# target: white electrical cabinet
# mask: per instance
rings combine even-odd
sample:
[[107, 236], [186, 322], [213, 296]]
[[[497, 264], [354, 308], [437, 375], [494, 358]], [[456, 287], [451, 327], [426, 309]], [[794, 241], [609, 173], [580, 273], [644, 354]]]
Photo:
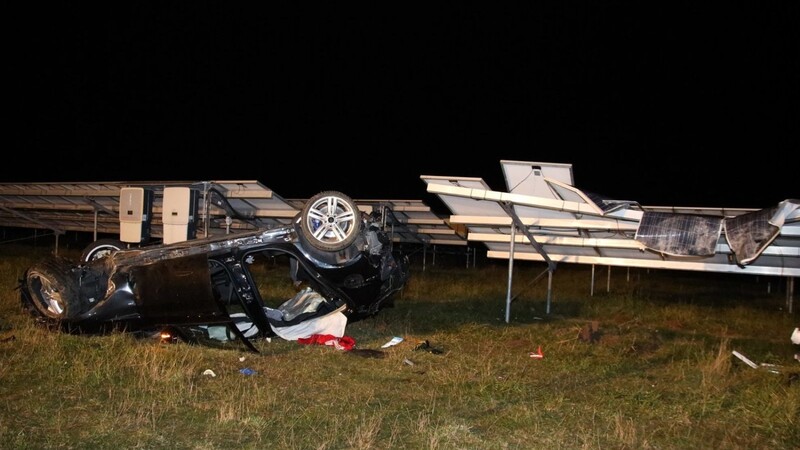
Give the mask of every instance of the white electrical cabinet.
[[120, 231], [120, 241], [130, 243], [140, 243], [150, 237], [150, 224], [152, 205], [152, 191], [139, 187], [126, 187], [120, 189], [120, 205], [119, 209]]
[[168, 244], [185, 241], [195, 237], [196, 229], [197, 192], [188, 187], [165, 187], [163, 194], [163, 207], [162, 211], [163, 233], [163, 243]]

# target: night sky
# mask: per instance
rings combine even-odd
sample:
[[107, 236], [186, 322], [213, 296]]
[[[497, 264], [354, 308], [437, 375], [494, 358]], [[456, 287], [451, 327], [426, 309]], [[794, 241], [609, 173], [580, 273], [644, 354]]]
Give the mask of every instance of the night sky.
[[705, 3], [643, 2], [558, 2], [523, 2], [524, 7], [459, 2], [375, 3], [324, 2], [250, 7], [184, 2], [146, 6], [31, 5], [6, 17], [13, 23], [5, 72], [11, 74], [8, 128], [12, 136], [0, 174], [0, 182], [148, 181], [153, 180], [258, 180], [284, 198], [307, 198], [322, 190], [337, 189], [355, 198], [421, 199], [436, 204], [419, 175], [483, 177], [494, 190], [506, 190], [499, 160], [572, 163], [576, 187], [609, 197], [637, 201], [645, 205], [769, 207], [784, 199], [800, 197], [797, 157], [800, 149], [800, 8], [798, 1], [722, 3], [713, 7]]

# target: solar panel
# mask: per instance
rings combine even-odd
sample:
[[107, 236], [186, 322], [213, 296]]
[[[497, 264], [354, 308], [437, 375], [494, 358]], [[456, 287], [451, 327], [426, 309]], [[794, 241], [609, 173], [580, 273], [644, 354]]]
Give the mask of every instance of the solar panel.
[[[290, 223], [301, 211], [306, 201], [301, 199], [285, 199], [256, 180], [216, 180], [212, 181], [100, 182], [82, 183], [0, 183], [0, 226], [20, 228], [34, 228], [51, 230], [58, 234], [68, 231], [120, 234], [120, 196], [123, 189], [137, 187], [152, 193], [152, 202], [149, 206], [149, 237], [163, 238], [164, 190], [169, 187], [188, 187], [198, 195], [197, 236], [201, 237], [280, 226]], [[459, 234], [443, 219], [435, 214], [420, 200], [365, 200], [356, 201], [362, 211], [370, 212], [374, 208], [385, 207], [392, 211], [393, 240], [397, 242], [467, 246], [466, 233]]]
[[[451, 211], [450, 222], [465, 224], [468, 230], [468, 240], [485, 243], [490, 257], [509, 258], [512, 217], [500, 205], [509, 205], [526, 232], [542, 246], [544, 253], [537, 251], [530, 245], [515, 246], [519, 259], [542, 260], [549, 258], [557, 261], [637, 267], [662, 268], [786, 276], [800, 276], [800, 213], [797, 209], [797, 202], [787, 201], [777, 234], [774, 229], [758, 232], [752, 224], [754, 216], [744, 216], [738, 220], [731, 219], [756, 211], [745, 209], [661, 207], [642, 206], [634, 201], [606, 199], [583, 191], [573, 185], [571, 165], [561, 164], [503, 160], [502, 164], [509, 192], [492, 191], [482, 180], [471, 177], [421, 176], [429, 192], [437, 195]], [[739, 235], [736, 246], [729, 243], [723, 232], [728, 228], [737, 235], [743, 234], [762, 243], [770, 239], [770, 245], [746, 245]], [[515, 241], [526, 244], [531, 240], [519, 230]], [[749, 224], [745, 231], [735, 231], [745, 223]], [[737, 261], [737, 255], [745, 258]]]
[[555, 263], [567, 263], [781, 276], [800, 277], [800, 201], [788, 199], [776, 208], [761, 210], [748, 209], [644, 206], [635, 201], [610, 199], [575, 187], [570, 164], [563, 164], [501, 160], [508, 191], [492, 191], [482, 179], [470, 177], [422, 175], [427, 191], [438, 196], [451, 212], [450, 221], [467, 227], [467, 240], [484, 244], [489, 258], [508, 259], [511, 265], [515, 259], [546, 262], [551, 273]]

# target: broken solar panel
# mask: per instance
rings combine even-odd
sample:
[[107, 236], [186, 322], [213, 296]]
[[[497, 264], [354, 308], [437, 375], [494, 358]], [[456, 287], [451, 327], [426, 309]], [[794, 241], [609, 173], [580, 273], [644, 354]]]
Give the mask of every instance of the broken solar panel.
[[745, 214], [725, 220], [725, 235], [731, 249], [734, 253], [738, 264], [745, 265], [759, 256], [763, 250], [780, 234], [780, 228], [769, 223], [769, 219], [776, 212], [774, 207]]
[[587, 191], [583, 191], [586, 196], [600, 208], [605, 213], [612, 212], [622, 208], [629, 208], [632, 206], [639, 206], [638, 202], [623, 200], [616, 200], [610, 199], [598, 194]]
[[755, 260], [774, 240], [781, 233], [781, 228], [787, 216], [799, 207], [797, 201], [787, 200], [780, 203], [778, 207], [764, 209], [744, 214], [731, 218], [726, 219], [724, 223], [726, 240], [734, 253], [738, 264], [744, 266]]
[[648, 248], [661, 253], [677, 256], [711, 256], [715, 254], [716, 245], [722, 230], [722, 217], [654, 212], [645, 211], [634, 238]]

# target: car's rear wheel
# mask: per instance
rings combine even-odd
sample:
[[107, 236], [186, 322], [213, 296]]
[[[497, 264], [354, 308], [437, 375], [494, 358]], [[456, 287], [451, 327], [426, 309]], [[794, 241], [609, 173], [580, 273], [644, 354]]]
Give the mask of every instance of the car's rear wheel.
[[76, 282], [70, 272], [71, 264], [66, 259], [54, 257], [45, 259], [33, 264], [26, 272], [25, 281], [31, 305], [37, 313], [48, 319], [59, 320], [70, 319], [80, 314], [79, 289]]
[[356, 240], [361, 230], [362, 225], [361, 214], [354, 200], [339, 191], [323, 191], [310, 198], [305, 205], [301, 213], [300, 230], [307, 241], [316, 248], [327, 251], [337, 251], [347, 248]]
[[81, 254], [81, 262], [87, 262], [107, 256], [125, 247], [125, 243], [119, 240], [113, 239], [98, 239], [86, 247]]

